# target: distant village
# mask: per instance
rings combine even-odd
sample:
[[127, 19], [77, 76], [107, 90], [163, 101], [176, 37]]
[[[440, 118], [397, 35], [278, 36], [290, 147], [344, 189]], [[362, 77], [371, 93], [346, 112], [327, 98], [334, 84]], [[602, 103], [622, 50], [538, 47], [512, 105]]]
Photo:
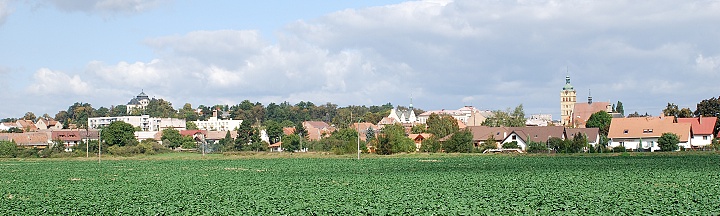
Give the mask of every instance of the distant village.
[[[153, 100], [143, 91], [124, 106], [113, 107], [111, 110], [125, 115], [100, 114], [93, 117], [86, 116], [88, 122], [75, 122], [51, 118], [47, 116], [31, 119], [17, 119], [0, 123], [0, 141], [13, 142], [19, 147], [42, 149], [61, 143], [63, 150], [70, 152], [82, 142], [100, 140], [102, 130], [114, 122], [122, 121], [135, 127], [134, 136], [137, 141], [152, 140], [162, 144], [163, 131], [167, 129], [177, 130], [182, 136], [189, 137], [198, 143], [218, 143], [228, 136], [235, 138], [243, 122], [252, 120], [259, 133], [259, 139], [266, 144], [268, 151], [284, 151], [282, 136], [297, 133], [294, 123], [299, 123], [308, 132], [303, 136], [309, 141], [319, 141], [329, 137], [341, 128], [349, 128], [357, 131], [358, 143], [362, 140], [366, 147], [373, 149], [369, 140], [389, 125], [401, 125], [405, 130], [405, 136], [414, 142], [416, 151], [421, 151], [424, 141], [435, 135], [426, 130], [433, 115], [454, 118], [457, 129], [468, 131], [472, 136], [471, 142], [473, 146], [492, 146], [484, 152], [503, 151], [508, 149], [519, 152], [527, 152], [531, 143], [548, 143], [551, 139], [570, 140], [579, 135], [585, 136], [588, 144], [583, 151], [600, 147], [607, 149], [623, 149], [629, 151], [657, 151], [661, 149], [658, 143], [663, 134], [670, 133], [677, 135], [678, 140], [677, 149], [703, 149], [711, 145], [717, 136], [717, 119], [715, 115], [687, 114], [680, 115], [671, 110], [664, 110], [660, 116], [634, 115], [625, 116], [620, 105], [607, 102], [595, 102], [590, 95], [586, 102], [578, 102], [576, 92], [567, 76], [565, 85], [560, 91], [560, 120], [554, 122], [551, 114], [535, 114], [526, 118], [520, 106], [520, 115], [525, 124], [503, 124], [498, 115], [513, 115], [500, 111], [480, 110], [471, 106], [449, 109], [422, 111], [414, 108], [411, 101], [408, 107], [371, 107], [361, 117], [359, 113], [353, 118], [352, 114], [334, 113], [335, 117], [345, 115], [342, 121], [328, 118], [329, 112], [340, 112], [335, 109], [320, 114], [306, 113], [305, 119], [285, 117], [270, 110], [281, 106], [273, 104], [259, 111], [253, 109], [257, 104], [250, 104], [236, 112], [246, 115], [231, 114], [228, 107], [216, 106], [211, 108], [175, 110], [170, 107], [170, 116], [153, 116], [144, 112]], [[250, 112], [262, 112], [256, 115], [272, 115], [277, 123], [282, 123], [282, 135], [275, 135], [255, 117], [250, 117]], [[611, 117], [607, 125], [591, 126], [591, 116], [600, 114]], [[448, 140], [450, 135], [435, 138], [440, 142]], [[291, 107], [302, 112], [302, 105]], [[292, 151], [306, 151], [301, 148]], [[239, 119], [244, 116], [251, 119]]]

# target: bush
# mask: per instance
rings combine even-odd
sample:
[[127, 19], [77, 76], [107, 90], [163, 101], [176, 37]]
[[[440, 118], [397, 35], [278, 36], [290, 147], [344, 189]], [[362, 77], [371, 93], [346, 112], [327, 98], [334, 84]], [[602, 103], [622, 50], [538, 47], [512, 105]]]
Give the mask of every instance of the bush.
[[626, 148], [623, 146], [618, 146], [616, 147], [615, 147], [611, 150], [614, 152], [626, 152]]
[[527, 145], [527, 147], [526, 152], [537, 153], [549, 152], [547, 147], [546, 144], [538, 142], [530, 141]]
[[519, 148], [517, 141], [514, 141], [510, 142], [502, 144], [502, 148], [505, 149], [514, 149]]
[[120, 146], [115, 145], [108, 147], [108, 153], [113, 155], [120, 156], [131, 156], [139, 153], [140, 152], [137, 146]]
[[4, 141], [0, 141], [0, 157], [12, 158], [17, 156], [17, 151], [18, 147], [17, 146], [14, 142]]

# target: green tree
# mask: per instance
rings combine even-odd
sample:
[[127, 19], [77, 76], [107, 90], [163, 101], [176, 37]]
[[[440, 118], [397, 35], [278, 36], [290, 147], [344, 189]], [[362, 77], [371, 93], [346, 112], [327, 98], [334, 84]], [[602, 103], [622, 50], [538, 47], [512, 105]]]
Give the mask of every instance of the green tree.
[[289, 152], [293, 152], [298, 150], [300, 149], [300, 145], [301, 139], [299, 135], [295, 134], [291, 134], [283, 137], [283, 143], [282, 145], [283, 151]]
[[472, 138], [472, 134], [470, 130], [466, 128], [466, 129], [457, 132], [452, 135], [449, 140], [447, 140], [443, 146], [445, 152], [452, 153], [454, 152], [467, 153], [471, 152], [473, 148]]
[[659, 139], [658, 140], [658, 144], [661, 149], [661, 151], [673, 151], [677, 149], [678, 148], [679, 138], [676, 134], [672, 133], [663, 133]]
[[18, 148], [16, 144], [16, 143], [9, 141], [0, 141], [0, 157], [11, 158], [13, 158], [17, 156]]
[[679, 113], [677, 117], [680, 118], [692, 118], [693, 116], [693, 111], [688, 108], [682, 108]]
[[524, 109], [522, 104], [520, 104], [511, 112], [509, 108], [504, 111], [499, 110], [493, 111], [493, 115], [487, 118], [482, 124], [483, 126], [498, 127], [521, 127], [525, 126], [525, 116]]
[[535, 153], [540, 153], [547, 152], [548, 150], [547, 146], [545, 143], [539, 142], [529, 141], [527, 145], [526, 151], [528, 152]]
[[427, 125], [425, 124], [415, 124], [417, 125], [413, 125], [411, 129], [411, 133], [414, 134], [427, 133]]
[[625, 115], [624, 110], [624, 109], [623, 105], [621, 101], [618, 101], [616, 106], [615, 109], [616, 112], [619, 113], [624, 116]]
[[183, 107], [179, 110], [178, 111], [178, 117], [186, 120], [187, 121], [197, 121], [199, 117], [195, 111], [190, 103], [185, 103]]
[[502, 146], [503, 149], [515, 149], [520, 148], [517, 141], [513, 141], [511, 142], [503, 143]]
[[439, 152], [442, 146], [437, 137], [433, 136], [431, 136], [423, 141], [421, 146], [420, 149], [421, 152]]
[[601, 135], [603, 135], [607, 136], [608, 134], [610, 125], [612, 120], [612, 116], [605, 111], [601, 111], [594, 113], [591, 115], [586, 123], [586, 128], [598, 128], [600, 132]]
[[405, 135], [405, 130], [403, 126], [398, 124], [392, 125], [386, 125], [382, 130], [378, 138], [376, 149], [376, 154], [387, 155], [402, 152], [411, 152], [415, 150], [415, 145], [413, 141]]
[[186, 121], [186, 129], [189, 130], [199, 130], [198, 126], [194, 123], [196, 122], [190, 121]]
[[178, 130], [171, 128], [163, 129], [161, 138], [163, 145], [173, 149], [182, 145], [184, 140]]
[[442, 138], [459, 131], [459, 127], [456, 119], [451, 116], [447, 115], [438, 115], [434, 113], [429, 116], [427, 123], [428, 128], [427, 131], [437, 137]]
[[266, 131], [268, 135], [270, 143], [271, 144], [278, 142], [283, 134], [283, 130], [279, 123], [277, 121], [271, 120], [266, 120], [265, 123]]
[[579, 152], [582, 152], [584, 148], [586, 148], [588, 145], [588, 140], [586, 135], [582, 133], [578, 132], [578, 133], [574, 135], [571, 147], [570, 146], [569, 152], [575, 153]]
[[151, 117], [168, 118], [172, 118], [176, 117], [177, 113], [177, 111], [173, 108], [171, 103], [162, 99], [158, 99], [153, 98], [149, 102], [145, 109], [145, 114], [149, 115]]
[[295, 126], [295, 134], [299, 135], [303, 140], [307, 140], [307, 138], [309, 134], [305, 127], [304, 128], [303, 122], [298, 122]]
[[119, 146], [134, 145], [138, 142], [137, 141], [134, 135], [135, 129], [131, 124], [120, 121], [116, 121], [111, 123], [107, 127], [102, 130], [102, 138], [107, 144], [111, 146], [115, 145]]
[[235, 140], [235, 150], [245, 150], [246, 148], [245, 146], [252, 144], [253, 129], [251, 126], [250, 121], [243, 120], [238, 129], [237, 128], [238, 134]]
[[101, 107], [96, 110], [95, 111], [92, 115], [92, 117], [109, 117], [110, 115], [110, 109], [109, 109], [105, 107]]
[[35, 121], [37, 119], [36, 115], [32, 112], [26, 112], [26, 113], [23, 117], [22, 119], [24, 120], [28, 120]]
[[109, 116], [114, 117], [127, 115], [127, 106], [125, 105], [118, 105], [116, 106], [111, 106]]

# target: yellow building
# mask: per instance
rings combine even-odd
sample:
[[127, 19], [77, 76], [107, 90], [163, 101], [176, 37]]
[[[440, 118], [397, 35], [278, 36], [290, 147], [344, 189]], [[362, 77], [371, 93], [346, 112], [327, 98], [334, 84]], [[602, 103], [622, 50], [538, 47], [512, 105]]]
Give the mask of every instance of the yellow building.
[[561, 122], [563, 126], [570, 126], [572, 123], [572, 114], [576, 101], [576, 92], [573, 87], [570, 83], [570, 79], [569, 74], [566, 78], [566, 83], [562, 90], [560, 94], [561, 102]]

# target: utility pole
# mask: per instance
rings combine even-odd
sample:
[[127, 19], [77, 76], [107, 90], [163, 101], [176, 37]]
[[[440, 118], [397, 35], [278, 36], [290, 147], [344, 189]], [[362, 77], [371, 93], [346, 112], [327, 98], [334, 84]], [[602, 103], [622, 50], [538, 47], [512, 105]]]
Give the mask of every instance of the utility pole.
[[99, 130], [98, 149], [98, 163], [102, 162], [101, 161], [101, 150], [102, 142], [101, 133], [102, 129]]
[[360, 128], [359, 122], [360, 124], [360, 118], [358, 119], [357, 132], [357, 159], [360, 160], [360, 131], [359, 126]]

